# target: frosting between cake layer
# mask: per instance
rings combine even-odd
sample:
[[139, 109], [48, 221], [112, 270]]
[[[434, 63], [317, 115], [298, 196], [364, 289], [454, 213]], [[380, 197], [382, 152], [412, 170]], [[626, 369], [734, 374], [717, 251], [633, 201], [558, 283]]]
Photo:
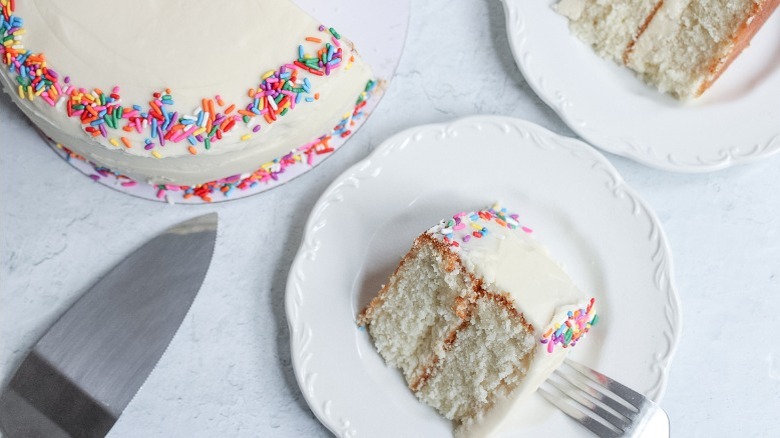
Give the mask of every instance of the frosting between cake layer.
[[[100, 99], [116, 94], [125, 116], [137, 110], [139, 128], [120, 112], [118, 125], [108, 113], [87, 124], [71, 114], [84, 108], [68, 108], [68, 92], [53, 93], [59, 98], [38, 94], [41, 90], [20, 89], [19, 75], [4, 71], [0, 77], [18, 105], [47, 135], [91, 161], [142, 181], [191, 185], [257, 170], [259, 166], [325, 134], [346, 114], [351, 112], [371, 73], [353, 49], [335, 30], [324, 28], [289, 1], [251, 0], [235, 1], [215, 6], [213, 2], [115, 2], [26, 0], [17, 2], [15, 16], [23, 18], [24, 33], [16, 32], [14, 41], [4, 43], [4, 53], [13, 48], [45, 52], [45, 65], [56, 71], [59, 89], [83, 87], [85, 95]], [[176, 115], [167, 127], [184, 125], [166, 140], [151, 128], [153, 115]], [[233, 116], [238, 120], [218, 136], [211, 125], [225, 127]], [[325, 61], [314, 72], [302, 61]], [[278, 105], [282, 107], [269, 122], [267, 108]], [[288, 89], [275, 90], [273, 83], [290, 81]], [[264, 94], [268, 91], [282, 92], [272, 101]]]

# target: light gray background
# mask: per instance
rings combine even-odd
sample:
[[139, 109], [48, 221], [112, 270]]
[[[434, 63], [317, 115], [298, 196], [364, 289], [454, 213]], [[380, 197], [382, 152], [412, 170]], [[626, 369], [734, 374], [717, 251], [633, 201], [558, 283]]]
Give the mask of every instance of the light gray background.
[[[220, 213], [220, 227], [214, 262], [196, 301], [165, 355], [111, 432], [112, 437], [327, 436], [328, 432], [314, 418], [298, 390], [291, 367], [283, 300], [288, 268], [300, 242], [300, 234], [310, 209], [330, 181], [392, 134], [409, 127], [476, 114], [499, 114], [525, 118], [566, 136], [574, 135], [530, 90], [510, 57], [501, 5], [495, 0], [462, 2], [414, 0], [407, 45], [396, 76], [382, 104], [352, 140], [319, 168], [280, 188], [236, 202], [203, 206], [172, 206], [136, 199], [96, 184], [53, 155], [5, 96], [0, 97], [0, 356], [0, 383], [5, 384], [20, 360], [49, 324], [102, 274], [138, 246], [172, 224], [213, 210]], [[777, 341], [780, 294], [780, 157], [712, 174], [691, 175], [660, 172], [616, 156], [607, 155], [623, 176], [654, 208], [664, 226], [673, 251], [684, 320], [683, 335], [673, 362], [664, 405], [671, 417], [674, 437], [777, 436], [780, 430], [780, 345]]]

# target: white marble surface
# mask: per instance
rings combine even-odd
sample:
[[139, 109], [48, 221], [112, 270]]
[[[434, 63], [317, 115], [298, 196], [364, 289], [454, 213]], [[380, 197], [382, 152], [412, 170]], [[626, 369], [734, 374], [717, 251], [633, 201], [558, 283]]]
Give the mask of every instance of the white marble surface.
[[[283, 300], [285, 280], [308, 212], [329, 182], [395, 132], [418, 124], [444, 121], [471, 114], [500, 114], [524, 118], [567, 136], [573, 133], [531, 92], [513, 63], [506, 40], [503, 12], [497, 0], [459, 2], [414, 0], [407, 47], [394, 82], [375, 114], [347, 145], [316, 170], [280, 188], [236, 202], [204, 206], [171, 206], [132, 198], [99, 185], [71, 169], [41, 142], [4, 95], [0, 102], [0, 383], [5, 384], [16, 365], [49, 324], [104, 272], [156, 233], [186, 218], [216, 210], [221, 216], [215, 260], [197, 299], [165, 355], [111, 432], [111, 437], [325, 436], [329, 434], [313, 417], [299, 393], [291, 368]], [[780, 295], [780, 158], [711, 174], [690, 175], [661, 172], [609, 155], [628, 183], [640, 192], [660, 217], [673, 250], [684, 321], [682, 339], [672, 366], [664, 406], [670, 414], [674, 436], [778, 436], [780, 429], [780, 344], [775, 341]]]

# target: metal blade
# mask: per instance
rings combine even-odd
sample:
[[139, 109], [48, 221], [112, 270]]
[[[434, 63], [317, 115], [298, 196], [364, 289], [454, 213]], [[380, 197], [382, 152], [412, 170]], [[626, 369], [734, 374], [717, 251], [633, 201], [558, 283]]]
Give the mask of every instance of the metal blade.
[[171, 228], [147, 243], [116, 266], [81, 297], [44, 335], [24, 360], [0, 398], [0, 424], [6, 437], [65, 436], [104, 436], [109, 430], [151, 372], [176, 332], [201, 286], [211, 260], [216, 237], [217, 214], [211, 213], [185, 222]]

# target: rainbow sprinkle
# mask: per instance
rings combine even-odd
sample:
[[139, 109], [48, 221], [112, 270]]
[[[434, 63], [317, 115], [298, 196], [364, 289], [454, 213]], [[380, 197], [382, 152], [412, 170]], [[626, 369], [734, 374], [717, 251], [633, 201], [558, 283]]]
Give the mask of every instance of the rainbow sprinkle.
[[592, 326], [598, 322], [599, 317], [595, 310], [595, 299], [591, 298], [587, 305], [575, 310], [567, 312], [567, 318], [562, 322], [552, 324], [545, 332], [540, 340], [541, 344], [547, 344], [547, 353], [552, 353], [556, 345], [560, 345], [563, 348], [574, 347], [578, 341], [586, 335]]
[[427, 231], [429, 234], [440, 237], [452, 247], [459, 248], [462, 243], [468, 243], [472, 238], [480, 239], [487, 235], [489, 231], [485, 224], [488, 222], [493, 222], [503, 227], [510, 229], [520, 229], [528, 234], [534, 232], [530, 228], [520, 225], [518, 221], [519, 217], [517, 214], [509, 214], [506, 209], [495, 203], [491, 208], [472, 212], [463, 212], [455, 214], [451, 219], [444, 220]]
[[[18, 98], [32, 100], [40, 98], [53, 108], [62, 102], [68, 116], [79, 120], [85, 133], [92, 138], [104, 138], [106, 143], [116, 148], [139, 148], [156, 158], [163, 158], [165, 144], [187, 142], [189, 153], [195, 155], [201, 150], [208, 150], [238, 125], [243, 124], [254, 133], [260, 132], [260, 120], [270, 125], [302, 103], [319, 99], [306, 75], [325, 76], [344, 65], [340, 36], [333, 28], [318, 27], [317, 31], [322, 38], [308, 36], [303, 44], [317, 44], [310, 53], [302, 44], [298, 46], [292, 61], [262, 75], [259, 85], [248, 90], [248, 103], [244, 105], [228, 104], [219, 96], [202, 99], [201, 106], [191, 114], [174, 109], [174, 96], [170, 89], [153, 93], [149, 102], [143, 105], [122, 105], [119, 86], [106, 91], [97, 88], [89, 89], [74, 86], [68, 76], [64, 77], [47, 65], [45, 55], [26, 50], [21, 42], [24, 31], [22, 18], [13, 15], [16, 3], [12, 0], [0, 0], [2, 11], [0, 18], [0, 58], [18, 82]], [[135, 142], [126, 136], [129, 132], [144, 140]], [[241, 135], [241, 140], [248, 140], [252, 134]], [[354, 58], [350, 57], [347, 68]]]
[[[376, 81], [369, 80], [364, 90], [358, 97], [353, 111], [345, 116], [333, 129], [330, 133], [296, 149], [283, 156], [265, 164], [249, 175], [237, 175], [195, 186], [163, 185], [157, 185], [157, 198], [172, 201], [174, 195], [186, 200], [194, 197], [198, 197], [207, 202], [213, 202], [213, 195], [220, 194], [225, 197], [229, 197], [237, 190], [249, 190], [260, 184], [266, 184], [279, 179], [279, 175], [292, 166], [305, 164], [312, 165], [315, 156], [323, 155], [331, 153], [335, 150], [329, 143], [334, 136], [346, 137], [351, 134], [350, 128], [355, 125], [355, 121], [364, 116], [364, 108], [369, 100], [376, 86]], [[134, 186], [138, 183], [131, 178], [90, 162], [96, 174], [90, 176], [93, 180], [114, 177], [120, 185], [126, 187]], [[58, 143], [57, 147], [65, 151], [67, 159], [77, 159], [86, 162], [85, 158], [71, 151]]]

